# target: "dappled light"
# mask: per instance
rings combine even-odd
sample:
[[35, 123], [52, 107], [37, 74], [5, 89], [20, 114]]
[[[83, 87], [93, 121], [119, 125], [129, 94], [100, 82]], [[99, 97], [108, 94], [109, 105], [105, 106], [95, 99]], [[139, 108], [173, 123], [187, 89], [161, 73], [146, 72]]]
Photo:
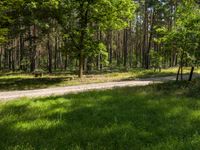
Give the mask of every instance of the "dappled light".
[[[48, 75], [48, 74], [40, 78], [36, 78], [31, 74], [26, 74], [8, 73], [10, 74], [2, 73], [0, 75], [0, 91], [7, 91], [26, 90], [41, 89], [45, 88], [54, 87], [61, 87], [66, 86], [77, 85], [95, 83], [99, 83], [117, 81], [124, 81], [141, 80], [145, 81], [146, 80], [159, 80], [161, 79], [156, 77], [163, 77], [164, 80], [170, 80], [174, 77], [176, 73], [178, 68], [169, 68], [167, 69], [163, 69], [162, 72], [156, 72], [156, 73], [152, 70], [134, 69], [130, 70], [127, 72], [115, 71], [107, 73], [98, 73], [84, 76], [82, 79], [78, 79], [77, 76], [73, 75], [58, 73], [56, 75], [52, 74]], [[189, 72], [188, 68], [185, 68], [185, 79], [189, 78], [188, 74]], [[198, 69], [194, 72], [195, 76], [196, 78], [197, 76], [197, 72], [200, 70]], [[167, 78], [165, 79], [165, 77], [169, 77]]]
[[0, 150], [130, 150], [200, 150], [200, 145], [200, 11], [200, 0], [0, 0]]
[[[132, 147], [139, 149], [150, 149], [171, 148], [186, 149], [191, 147], [198, 148], [199, 144], [198, 138], [200, 130], [199, 125], [200, 121], [199, 117], [200, 113], [200, 102], [194, 97], [188, 98], [186, 92], [178, 96], [176, 91], [180, 85], [176, 85], [172, 82], [158, 85], [151, 85], [146, 87], [120, 88], [112, 90], [103, 91], [95, 92], [97, 91], [70, 95], [61, 97], [53, 97], [29, 100], [25, 99], [19, 101], [9, 102], [0, 106], [0, 134], [1, 132], [0, 148], [3, 149], [7, 147], [16, 148], [16, 146], [37, 149], [62, 149], [64, 146], [66, 149], [85, 148], [97, 148], [101, 149], [108, 148], [112, 149], [119, 148], [125, 149]], [[170, 85], [173, 85], [171, 89], [167, 91], [164, 89]], [[166, 91], [168, 94], [161, 97]], [[187, 91], [186, 85], [184, 90]]]

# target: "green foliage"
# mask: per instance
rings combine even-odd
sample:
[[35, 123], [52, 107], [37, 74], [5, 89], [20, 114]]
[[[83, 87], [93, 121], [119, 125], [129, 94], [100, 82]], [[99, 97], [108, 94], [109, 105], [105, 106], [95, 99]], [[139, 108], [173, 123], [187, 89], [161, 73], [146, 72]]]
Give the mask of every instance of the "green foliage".
[[6, 40], [6, 36], [8, 32], [8, 27], [6, 26], [6, 22], [10, 20], [10, 19], [5, 13], [6, 10], [7, 12], [8, 8], [9, 7], [5, 6], [4, 1], [0, 1], [0, 44], [5, 42]]
[[175, 150], [199, 149], [200, 144], [199, 137], [200, 125], [199, 127], [200, 106], [199, 99], [195, 96], [191, 97], [187, 94], [188, 90], [187, 86], [191, 83], [174, 82], [156, 85], [152, 85], [145, 87], [130, 87], [111, 90], [89, 92], [78, 94], [74, 94], [66, 96], [31, 99], [24, 98], [24, 99], [4, 104], [0, 104], [0, 149], [77, 149], [127, 149], [132, 148], [144, 150]]
[[8, 32], [8, 29], [6, 28], [0, 28], [0, 44], [6, 42], [6, 36]]
[[136, 8], [136, 5], [130, 0], [96, 0], [96, 4], [94, 6], [92, 11], [94, 16], [93, 18], [92, 16], [94, 22], [98, 22], [96, 23], [99, 24], [100, 28], [105, 30], [108, 29], [110, 30], [115, 29], [121, 29], [126, 27], [127, 25], [128, 20], [132, 19], [133, 17], [134, 12]]
[[[171, 31], [166, 30], [164, 27], [157, 29], [157, 33], [161, 35], [157, 40], [156, 38], [156, 42], [160, 43], [164, 43], [164, 50], [169, 54], [173, 52], [176, 53], [179, 58], [183, 57], [184, 61], [188, 64], [194, 65], [199, 58], [200, 50], [199, 52], [200, 42], [200, 9], [198, 5], [196, 5], [196, 3], [192, 1], [185, 1], [180, 5], [179, 6], [177, 12], [177, 19], [176, 24]], [[182, 61], [182, 59], [179, 60]]]
[[165, 36], [168, 34], [168, 31], [166, 27], [155, 27], [155, 31], [157, 35], [157, 37], [154, 37], [154, 42], [158, 43], [159, 44], [166, 42], [166, 40], [169, 38]]
[[65, 32], [65, 37], [68, 44], [72, 46], [70, 49], [78, 58], [80, 55], [80, 51], [83, 51], [83, 54], [85, 57], [90, 56], [88, 57], [94, 56], [98, 54], [102, 54], [104, 63], [107, 57], [105, 46], [102, 43], [101, 39], [97, 39], [94, 37], [96, 32], [100, 31], [104, 31], [117, 29], [121, 29], [125, 28], [128, 24], [127, 23], [133, 16], [135, 8], [135, 5], [132, 0], [95, 0], [93, 1], [85, 0], [82, 1], [62, 1], [60, 4], [62, 14], [58, 17], [58, 21], [61, 25]]
[[160, 53], [152, 49], [150, 52], [151, 64], [151, 66], [157, 67], [161, 67], [162, 65], [162, 56], [159, 54]]
[[[4, 43], [3, 47], [3, 51], [13, 43], [13, 51], [11, 55], [24, 55], [16, 65], [16, 69], [22, 69], [21, 67], [29, 68], [31, 62], [30, 58], [33, 47], [39, 52], [40, 47], [45, 54], [49, 53], [46, 47], [48, 39], [52, 44], [48, 47], [51, 47], [53, 53], [61, 51], [62, 60], [70, 58], [70, 64], [63, 61], [56, 61], [57, 56], [51, 58], [53, 63], [56, 62], [54, 69], [73, 68], [77, 68], [78, 61], [81, 56], [86, 60], [90, 58], [92, 64], [96, 63], [95, 66], [99, 64], [107, 64], [108, 56], [107, 52], [110, 51], [112, 45], [113, 60], [111, 64], [115, 64], [119, 65], [126, 58], [122, 55], [116, 53], [123, 53], [124, 47], [127, 47], [128, 51], [127, 58], [130, 63], [128, 65], [133, 66], [132, 62], [136, 60], [136, 65], [145, 61], [146, 49], [149, 56], [149, 51], [153, 48], [159, 53], [150, 53], [152, 60], [148, 60], [154, 65], [159, 65], [160, 57], [163, 57], [163, 61], [167, 67], [175, 64], [176, 55], [179, 62], [184, 54], [184, 61], [189, 65], [199, 64], [200, 52], [199, 53], [200, 45], [200, 12], [198, 2], [194, 0], [185, 0], [181, 1], [171, 0], [154, 0], [150, 1], [126, 0], [0, 0], [0, 43]], [[48, 62], [47, 59], [51, 56], [46, 55], [42, 59], [32, 58], [41, 61], [41, 67], [46, 68]], [[7, 63], [5, 59], [7, 54], [3, 52], [2, 64], [8, 68], [13, 66]], [[119, 32], [127, 27], [127, 39]], [[102, 57], [102, 62], [95, 63], [100, 54]], [[17, 39], [21, 39], [19, 46], [13, 41]], [[23, 52], [18, 53], [17, 47], [20, 47]], [[10, 62], [14, 64], [12, 61], [17, 61], [13, 58]], [[137, 8], [137, 16], [134, 15]], [[108, 35], [112, 31], [113, 35]], [[111, 47], [107, 51], [106, 48]], [[128, 41], [126, 43], [123, 39]], [[57, 51], [56, 46], [59, 47]], [[42, 55], [41, 53], [36, 55]]]
[[106, 46], [102, 43], [99, 43], [97, 49], [98, 55], [100, 55], [102, 59], [102, 64], [107, 65], [108, 63], [108, 54]]

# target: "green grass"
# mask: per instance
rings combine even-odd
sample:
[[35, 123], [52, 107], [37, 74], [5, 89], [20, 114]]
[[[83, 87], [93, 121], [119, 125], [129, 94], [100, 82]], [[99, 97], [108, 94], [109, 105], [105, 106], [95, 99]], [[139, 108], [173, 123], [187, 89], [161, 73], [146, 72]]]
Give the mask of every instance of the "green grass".
[[[1, 73], [0, 76], [0, 91], [24, 90], [36, 89], [52, 87], [61, 86], [78, 85], [82, 84], [95, 83], [105, 82], [114, 81], [129, 80], [133, 80], [136, 78], [144, 78], [153, 77], [164, 76], [175, 75], [177, 71], [177, 68], [171, 68], [169, 69], [165, 69], [161, 71], [163, 72], [154, 72], [153, 70], [135, 69], [125, 72], [121, 71], [113, 72], [106, 72], [99, 74], [92, 74], [84, 76], [83, 79], [78, 79], [77, 76], [64, 73], [60, 74], [45, 75], [41, 78], [35, 78], [32, 74], [14, 73]], [[74, 79], [70, 80], [69, 81], [69, 77]]]
[[50, 150], [57, 149], [61, 150], [66, 149], [74, 150], [79, 149], [89, 149], [93, 150], [109, 149], [114, 150], [118, 149], [153, 150], [198, 150], [200, 146], [200, 81], [195, 79], [192, 83], [182, 82], [177, 83], [173, 82], [143, 87], [136, 87], [118, 88], [113, 90], [95, 91], [58, 97], [39, 98], [30, 100], [26, 99], [0, 104], [0, 149], [28, 150], [31, 149], [42, 150], [46, 149]]

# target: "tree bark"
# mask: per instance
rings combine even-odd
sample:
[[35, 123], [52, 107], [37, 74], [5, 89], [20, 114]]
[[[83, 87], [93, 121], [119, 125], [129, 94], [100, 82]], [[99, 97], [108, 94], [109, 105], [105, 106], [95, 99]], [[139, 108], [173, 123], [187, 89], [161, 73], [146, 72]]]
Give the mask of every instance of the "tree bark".
[[58, 49], [58, 37], [55, 37], [55, 47], [54, 60], [54, 69], [56, 72], [58, 64], [56, 63], [58, 63], [57, 59]]
[[78, 73], [79, 78], [82, 78], [83, 77], [84, 61], [84, 54], [83, 50], [85, 49], [84, 40], [86, 35], [86, 31], [88, 26], [88, 14], [89, 2], [86, 10], [84, 7], [84, 0], [80, 5], [80, 28], [81, 26], [80, 35], [80, 41], [78, 46], [79, 56], [79, 75]]
[[[29, 36], [30, 40], [29, 38], [29, 44], [31, 53], [29, 54], [31, 54], [30, 59], [30, 70], [32, 73], [35, 69], [36, 63], [36, 29], [35, 25], [32, 27], [30, 27]], [[32, 33], [31, 31], [32, 29]]]
[[147, 10], [148, 12], [147, 7], [147, 1], [145, 1], [144, 4], [144, 16], [143, 31], [143, 43], [142, 47], [143, 45], [142, 49], [143, 61], [142, 63], [144, 68], [145, 68], [146, 61], [146, 57], [147, 51], [146, 53], [147, 49], [147, 45], [148, 41], [147, 42], [148, 36], [148, 14]]
[[146, 69], [149, 69], [150, 61], [150, 53], [152, 42], [153, 34], [154, 20], [155, 16], [154, 18], [155, 14], [154, 10], [152, 10], [152, 11], [151, 15], [152, 13], [151, 20], [151, 27], [149, 35], [148, 45], [146, 53], [146, 61], [145, 59], [146, 64], [145, 65]]
[[84, 61], [83, 54], [82, 50], [80, 50], [79, 63], [79, 78], [82, 78], [83, 76], [83, 71]]
[[113, 54], [113, 31], [112, 30], [108, 32], [108, 40], [107, 38], [108, 42], [107, 40], [108, 44], [109, 56], [109, 64], [112, 64]]
[[48, 50], [48, 72], [51, 73], [52, 73], [52, 47], [50, 43], [50, 35], [48, 34], [47, 48]]
[[189, 81], [193, 81], [192, 80], [194, 69], [194, 65], [193, 67], [192, 65], [191, 70], [189, 78]]
[[180, 65], [177, 73], [176, 80], [177, 82], [179, 80], [179, 76], [181, 68], [181, 67]]
[[23, 70], [23, 65], [25, 64], [22, 64], [22, 62], [24, 58], [24, 44], [23, 33], [20, 33], [20, 35], [19, 39], [20, 37], [19, 41], [20, 47], [19, 45], [20, 53], [20, 63], [19, 61], [20, 66], [20, 70]]
[[128, 33], [127, 29], [124, 29], [124, 67], [127, 67], [128, 53]]

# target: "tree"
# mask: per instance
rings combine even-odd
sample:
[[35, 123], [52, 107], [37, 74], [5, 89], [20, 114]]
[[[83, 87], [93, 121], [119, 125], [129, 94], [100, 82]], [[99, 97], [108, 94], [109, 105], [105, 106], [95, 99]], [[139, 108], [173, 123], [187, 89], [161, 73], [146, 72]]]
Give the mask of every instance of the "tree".
[[180, 5], [178, 9], [176, 26], [174, 27], [172, 31], [166, 33], [166, 35], [164, 38], [166, 50], [175, 50], [177, 54], [179, 57], [179, 62], [180, 66], [178, 72], [177, 79], [178, 81], [178, 77], [180, 70], [181, 72], [181, 80], [182, 78], [182, 69], [185, 64], [189, 65], [192, 67], [190, 76], [189, 80], [191, 80], [194, 69], [195, 63], [196, 65], [199, 58], [200, 32], [200, 10], [198, 5], [193, 1], [186, 1], [181, 5]]
[[171, 67], [175, 66], [179, 63], [180, 67], [184, 65], [191, 66], [197, 66], [199, 58], [199, 2], [196, 0], [184, 1], [176, 0], [115, 0], [0, 0], [0, 70], [21, 70], [31, 72], [38, 68], [50, 72], [62, 70], [77, 71], [80, 77], [82, 76], [84, 71], [88, 73], [92, 71], [100, 71], [109, 68], [109, 70], [123, 68], [141, 67], [148, 69], [153, 66]]
[[[107, 0], [73, 0], [68, 2], [70, 3], [65, 2], [63, 9], [68, 8], [66, 12], [62, 14], [61, 23], [64, 28], [67, 38], [71, 41], [73, 46], [72, 49], [74, 53], [75, 53], [79, 60], [79, 77], [81, 78], [83, 75], [84, 58], [88, 56], [88, 55], [93, 56], [100, 53], [98, 46], [102, 42], [94, 38], [94, 34], [97, 29], [101, 31], [112, 30], [116, 30], [124, 28], [128, 25], [128, 20], [132, 18], [135, 8], [135, 6], [132, 0], [111, 0], [113, 1]], [[67, 21], [70, 20], [70, 23]]]
[[5, 42], [6, 40], [6, 36], [8, 32], [8, 30], [7, 26], [10, 20], [9, 16], [7, 16], [5, 12], [8, 10], [8, 6], [6, 5], [5, 5], [4, 1], [1, 1], [0, 4], [0, 44]]

